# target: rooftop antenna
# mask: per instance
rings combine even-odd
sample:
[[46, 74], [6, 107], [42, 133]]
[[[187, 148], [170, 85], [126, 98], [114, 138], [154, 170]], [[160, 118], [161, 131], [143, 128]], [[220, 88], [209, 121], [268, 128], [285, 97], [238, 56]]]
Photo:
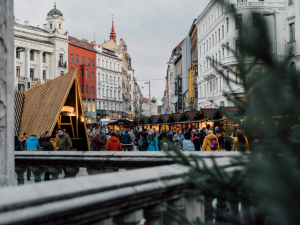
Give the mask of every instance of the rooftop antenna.
[[95, 32], [94, 35], [94, 42], [96, 42], [95, 39]]

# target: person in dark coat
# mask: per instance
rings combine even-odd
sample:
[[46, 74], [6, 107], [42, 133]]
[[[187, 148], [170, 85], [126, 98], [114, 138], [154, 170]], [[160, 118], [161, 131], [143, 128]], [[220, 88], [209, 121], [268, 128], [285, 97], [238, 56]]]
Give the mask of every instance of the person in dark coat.
[[129, 134], [128, 135], [128, 130], [125, 130], [125, 134], [123, 134], [122, 139], [122, 143], [125, 144], [131, 144], [131, 138]]
[[202, 148], [203, 142], [205, 138], [206, 134], [206, 128], [202, 128], [202, 129], [199, 134], [199, 139], [200, 147], [200, 151]]
[[138, 143], [140, 139], [140, 137], [143, 133], [143, 131], [141, 128], [137, 133], [137, 137], [135, 141], [136, 142]]
[[[50, 140], [51, 140], [51, 135], [50, 137], [49, 133], [45, 136], [45, 140], [46, 141], [42, 142], [43, 151], [54, 151], [54, 147]], [[45, 167], [45, 174], [44, 181], [48, 180], [52, 180], [50, 178], [50, 173], [48, 171], [48, 167]]]
[[101, 151], [102, 146], [107, 144], [106, 143], [106, 142], [101, 141], [99, 137], [100, 131], [98, 129], [95, 131], [95, 135], [91, 140], [91, 150], [94, 151]]
[[44, 142], [46, 142], [45, 135], [46, 134], [42, 132], [40, 135], [40, 138], [38, 140], [40, 147], [42, 147]]
[[[195, 151], [201, 151], [200, 139], [199, 138], [200, 135], [197, 133], [195, 135], [194, 133], [194, 138], [193, 142], [195, 147]], [[203, 139], [202, 142], [203, 144]]]
[[140, 136], [139, 143], [138, 141], [139, 145], [139, 151], [147, 151], [148, 147], [148, 141], [145, 133], [142, 133]]
[[172, 131], [169, 131], [166, 137], [167, 141], [170, 141], [168, 142], [173, 143], [173, 136]]

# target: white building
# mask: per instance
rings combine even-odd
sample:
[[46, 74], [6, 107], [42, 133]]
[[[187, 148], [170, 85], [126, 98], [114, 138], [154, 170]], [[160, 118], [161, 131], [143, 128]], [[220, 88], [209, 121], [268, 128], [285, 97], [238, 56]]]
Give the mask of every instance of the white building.
[[99, 113], [97, 113], [97, 117], [104, 118], [123, 118], [122, 111], [122, 57], [120, 53], [120, 49], [112, 39], [101, 45], [95, 45], [94, 49], [98, 51], [97, 56], [97, 91], [98, 89], [97, 98], [97, 108]]
[[[212, 108], [218, 106], [233, 106], [233, 103], [226, 99], [223, 95], [224, 92], [229, 92], [230, 88], [237, 94], [242, 96], [244, 91], [241, 85], [236, 67], [237, 61], [232, 52], [230, 52], [226, 46], [232, 49], [237, 49], [238, 43], [238, 30], [243, 26], [252, 26], [255, 31], [259, 18], [264, 11], [272, 12], [276, 9], [277, 25], [277, 53], [279, 57], [285, 56], [285, 47], [283, 43], [284, 38], [285, 0], [267, 0], [263, 1], [253, 0], [243, 1], [229, 0], [227, 4], [235, 4], [237, 11], [237, 17], [233, 18], [230, 13], [228, 5], [222, 5], [216, 0], [212, 0], [207, 6], [197, 19], [195, 23], [197, 25], [198, 37], [198, 68], [199, 72], [197, 80], [198, 88], [198, 108]], [[233, 74], [228, 71], [224, 71], [227, 76], [236, 82], [227, 83], [215, 70], [211, 65], [213, 60], [222, 65], [217, 69], [221, 70], [226, 66], [231, 68], [231, 71], [237, 71]], [[269, 15], [266, 19], [270, 29], [270, 37], [274, 39], [274, 26], [273, 17]], [[263, 71], [263, 66], [258, 66], [251, 71], [258, 76]], [[252, 39], [255, 40], [254, 34]], [[212, 61], [208, 60], [209, 56]]]
[[[149, 103], [149, 99], [147, 98], [142, 98], [141, 102], [142, 102], [141, 108], [142, 110], [142, 115], [145, 117], [149, 117], [150, 115]], [[156, 115], [158, 115], [158, 104], [156, 100], [155, 99], [152, 99], [150, 104], [151, 104], [151, 116]], [[155, 101], [153, 102], [152, 100], [153, 100]]]
[[[14, 30], [14, 48], [15, 56], [14, 60], [15, 70], [15, 89], [22, 91], [24, 91], [29, 88], [39, 80], [43, 83], [68, 72], [68, 32], [64, 30], [64, 18], [62, 12], [55, 7], [47, 13], [46, 24], [43, 25], [43, 28], [30, 26], [28, 21], [25, 21], [25, 24], [20, 24], [18, 19], [15, 19]], [[25, 86], [26, 80], [28, 83], [27, 89]]]

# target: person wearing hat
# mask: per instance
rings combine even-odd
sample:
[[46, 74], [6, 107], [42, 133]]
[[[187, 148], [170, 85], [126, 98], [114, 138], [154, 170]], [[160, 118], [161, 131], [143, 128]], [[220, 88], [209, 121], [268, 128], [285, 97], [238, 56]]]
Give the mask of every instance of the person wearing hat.
[[139, 151], [147, 151], [148, 149], [148, 142], [147, 138], [146, 133], [141, 133], [140, 136], [138, 143], [139, 145]]
[[[208, 133], [209, 134], [205, 137], [202, 148], [202, 151], [218, 151], [220, 150], [219, 145], [219, 144], [216, 134], [215, 136], [212, 130], [209, 130]], [[214, 147], [213, 149], [211, 148]]]

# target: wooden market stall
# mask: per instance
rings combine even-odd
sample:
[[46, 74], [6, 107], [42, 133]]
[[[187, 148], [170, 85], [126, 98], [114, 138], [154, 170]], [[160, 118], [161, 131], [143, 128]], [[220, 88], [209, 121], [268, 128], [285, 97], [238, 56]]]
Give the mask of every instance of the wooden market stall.
[[134, 122], [129, 120], [123, 119], [119, 119], [121, 120], [114, 121], [107, 124], [107, 125], [109, 128], [109, 130], [114, 130], [116, 132], [119, 130], [128, 129], [132, 129], [132, 128], [134, 124]]
[[66, 132], [68, 132], [72, 142], [73, 148], [85, 151], [90, 149], [83, 109], [77, 73], [77, 69], [76, 69], [44, 84], [38, 82], [25, 92], [25, 97], [22, 110], [20, 127], [18, 135], [20, 139], [23, 133], [34, 134], [38, 139], [41, 132], [49, 131], [50, 134], [56, 134], [56, 129], [61, 128]]

